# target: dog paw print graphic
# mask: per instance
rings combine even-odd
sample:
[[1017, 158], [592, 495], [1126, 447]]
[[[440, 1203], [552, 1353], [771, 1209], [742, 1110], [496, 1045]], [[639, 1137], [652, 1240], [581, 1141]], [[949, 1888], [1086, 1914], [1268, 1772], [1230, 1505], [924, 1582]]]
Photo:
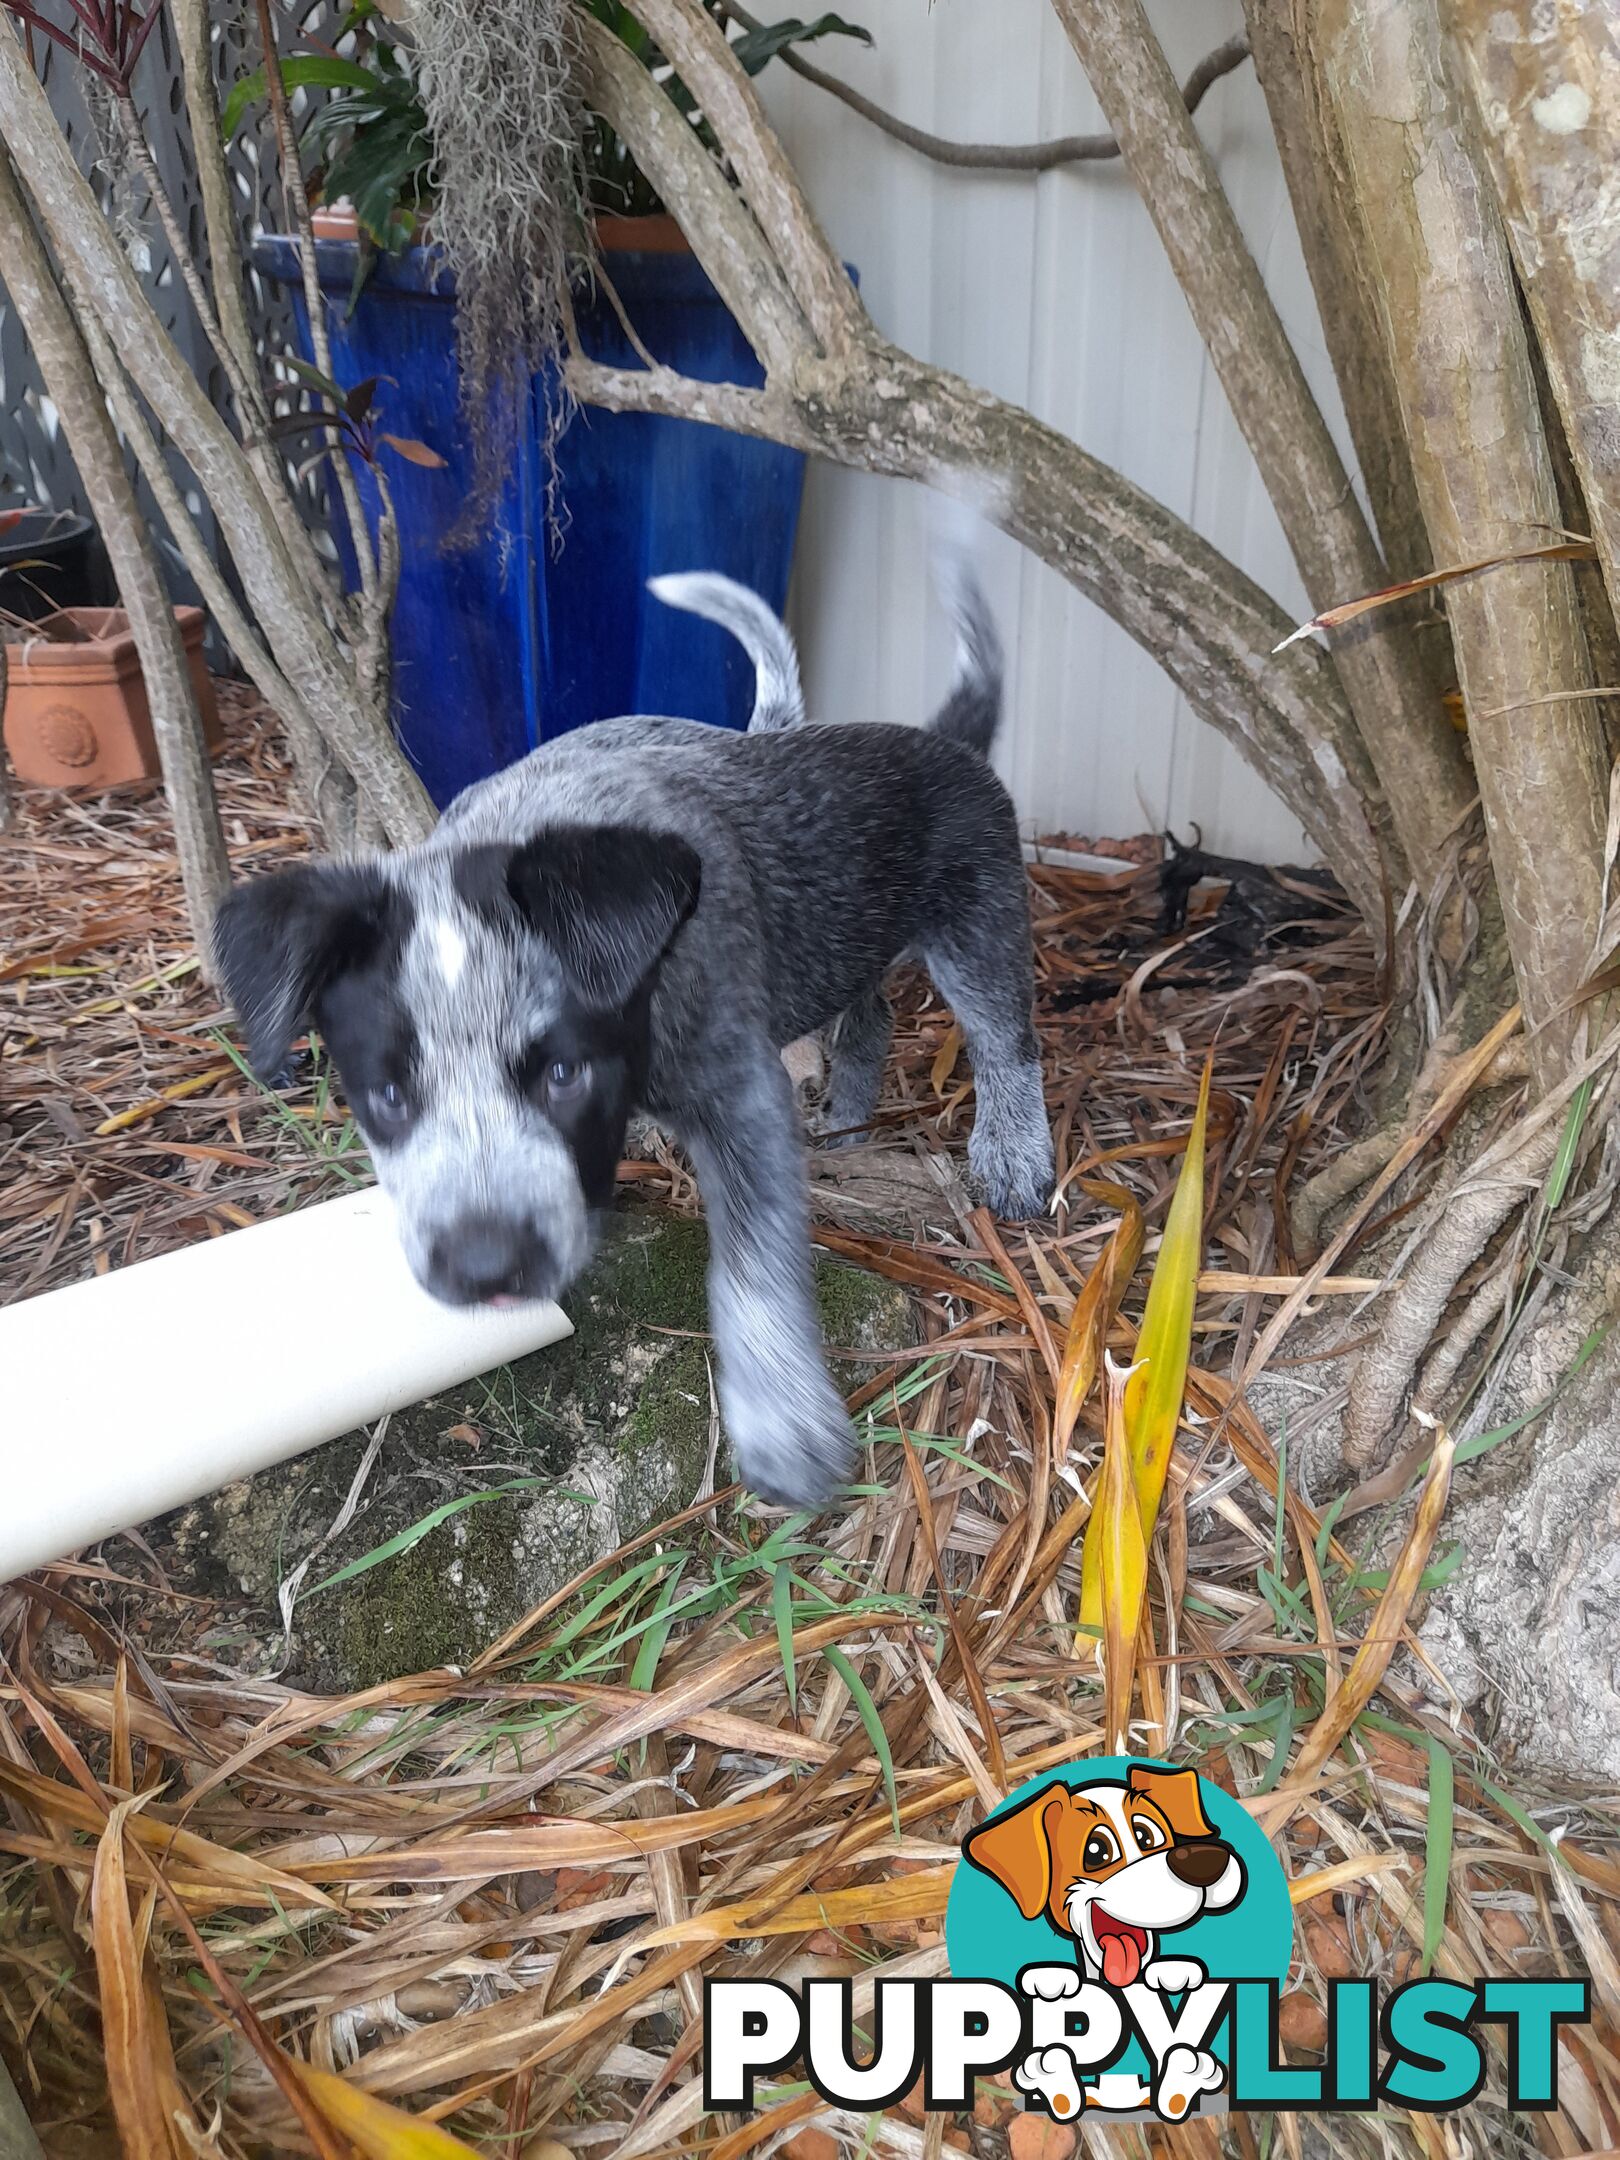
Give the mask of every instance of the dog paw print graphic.
[[1028, 2105], [1066, 2123], [1088, 2112], [1176, 2123], [1226, 2103], [1232, 1983], [1245, 1979], [1285, 1980], [1292, 1949], [1292, 1909], [1280, 1862], [1244, 1807], [1193, 1769], [1128, 1757], [1075, 1764], [1021, 1789], [966, 1837], [947, 1915], [946, 1938], [953, 1976], [993, 1979], [1015, 1988], [1024, 2003], [1029, 2046], [1011, 2072]]

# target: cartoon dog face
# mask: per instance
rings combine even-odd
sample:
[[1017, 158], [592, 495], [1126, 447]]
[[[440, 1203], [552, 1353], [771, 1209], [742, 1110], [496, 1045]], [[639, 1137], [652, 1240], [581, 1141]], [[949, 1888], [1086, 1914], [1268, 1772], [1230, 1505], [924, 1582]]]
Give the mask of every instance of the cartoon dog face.
[[1241, 1898], [1247, 1881], [1241, 1859], [1217, 1835], [1203, 1812], [1196, 1773], [1132, 1765], [1125, 1780], [1072, 1788], [1058, 1781], [1038, 1792], [1013, 1812], [994, 1819], [967, 1837], [964, 1854], [1012, 1895], [1026, 1920], [1044, 1915], [1054, 1930], [1073, 1939], [1086, 1972], [1118, 1990], [1131, 1986], [1155, 1957], [1157, 1935], [1189, 1925], [1207, 1911], [1226, 1910]]

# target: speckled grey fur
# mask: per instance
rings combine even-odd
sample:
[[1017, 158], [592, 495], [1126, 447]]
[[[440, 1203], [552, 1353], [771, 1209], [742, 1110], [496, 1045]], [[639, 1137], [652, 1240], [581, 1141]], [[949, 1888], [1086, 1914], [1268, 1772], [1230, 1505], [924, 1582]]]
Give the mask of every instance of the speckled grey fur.
[[[829, 1500], [852, 1470], [855, 1437], [824, 1360], [813, 1301], [803, 1133], [780, 1049], [842, 1016], [830, 1095], [838, 1116], [863, 1123], [873, 1106], [889, 1031], [882, 976], [905, 953], [924, 963], [961, 1023], [978, 1082], [970, 1163], [985, 1202], [1002, 1217], [1028, 1217], [1045, 1207], [1054, 1170], [1032, 1019], [1032, 961], [1023, 865], [1012, 803], [986, 761], [1000, 706], [1000, 651], [972, 575], [959, 570], [951, 594], [962, 670], [935, 729], [844, 723], [745, 735], [668, 717], [615, 719], [566, 735], [456, 798], [427, 842], [372, 866], [369, 875], [414, 903], [396, 975], [413, 1034], [432, 1041], [440, 1096], [424, 1113], [424, 1145], [379, 1152], [379, 1172], [400, 1206], [414, 1260], [445, 1220], [510, 1188], [545, 1215], [549, 1241], [570, 1274], [581, 1263], [581, 1210], [534, 1104], [512, 1099], [513, 1043], [555, 1003], [570, 966], [540, 935], [459, 905], [462, 862], [520, 849], [554, 830], [615, 828], [668, 837], [681, 859], [702, 864], [695, 907], [649, 937], [630, 906], [601, 925], [605, 952], [624, 942], [627, 986], [641, 936], [653, 975], [643, 1107], [687, 1145], [712, 1229], [711, 1297], [722, 1413], [742, 1479], [767, 1496], [804, 1505]], [[241, 1009], [264, 994], [262, 958], [230, 963], [226, 971]]]

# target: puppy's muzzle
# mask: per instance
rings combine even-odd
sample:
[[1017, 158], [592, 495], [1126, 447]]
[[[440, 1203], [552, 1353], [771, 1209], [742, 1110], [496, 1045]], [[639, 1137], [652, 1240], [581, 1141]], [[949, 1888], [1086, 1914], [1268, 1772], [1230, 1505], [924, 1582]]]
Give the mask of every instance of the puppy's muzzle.
[[1223, 1875], [1231, 1856], [1229, 1848], [1217, 1839], [1193, 1843], [1172, 1845], [1166, 1856], [1169, 1870], [1176, 1879], [1192, 1887], [1206, 1889], [1212, 1887]]
[[462, 1306], [544, 1298], [553, 1294], [558, 1285], [559, 1269], [553, 1248], [533, 1222], [519, 1216], [483, 1211], [465, 1215], [435, 1235], [428, 1256], [426, 1287], [445, 1303]]

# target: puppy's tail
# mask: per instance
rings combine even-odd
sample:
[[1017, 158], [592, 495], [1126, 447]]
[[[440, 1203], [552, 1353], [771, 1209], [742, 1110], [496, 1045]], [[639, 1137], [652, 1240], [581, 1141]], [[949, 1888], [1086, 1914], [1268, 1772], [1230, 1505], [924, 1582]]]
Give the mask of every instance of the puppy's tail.
[[954, 537], [937, 543], [934, 553], [935, 583], [957, 634], [957, 674], [947, 697], [929, 724], [932, 730], [988, 756], [1000, 721], [1004, 674], [1004, 656], [999, 634], [978, 578], [972, 551], [965, 541]]
[[716, 573], [693, 572], [655, 576], [648, 580], [648, 589], [664, 603], [714, 621], [731, 632], [753, 660], [756, 676], [756, 696], [748, 732], [760, 733], [785, 729], [803, 723], [805, 711], [796, 647], [784, 624], [756, 594], [735, 581]]

